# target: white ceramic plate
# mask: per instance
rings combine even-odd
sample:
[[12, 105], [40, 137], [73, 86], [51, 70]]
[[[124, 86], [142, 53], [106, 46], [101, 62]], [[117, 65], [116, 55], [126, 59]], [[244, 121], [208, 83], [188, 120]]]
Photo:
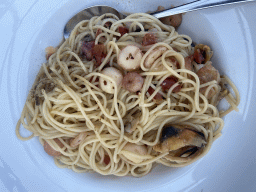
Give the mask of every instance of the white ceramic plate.
[[14, 1], [2, 0], [0, 4], [0, 106], [0, 120], [1, 124], [0, 135], [0, 191], [92, 191], [173, 191], [214, 192], [230, 191], [235, 192], [245, 191], [250, 192], [255, 191], [256, 187], [256, 151], [255, 142], [256, 132], [255, 127], [256, 109], [255, 62], [256, 35], [255, 15], [256, 3], [242, 4], [206, 10], [185, 14], [179, 32], [190, 35], [195, 42], [207, 44], [214, 50], [213, 61], [222, 74], [228, 75], [239, 89], [241, 96], [241, 102], [239, 106], [239, 112], [234, 112], [225, 117], [225, 125], [222, 137], [217, 140], [208, 154], [197, 162], [187, 167], [175, 169], [158, 166], [149, 174], [142, 178], [103, 176], [91, 173], [83, 174], [74, 173], [70, 170], [57, 168], [52, 158], [45, 153], [37, 138], [24, 142], [17, 139], [15, 133], [15, 126], [21, 112], [29, 90], [44, 59], [44, 47], [58, 45], [62, 38], [62, 31], [69, 18], [84, 8], [89, 6], [103, 4], [112, 6], [121, 11], [130, 12], [139, 12], [154, 11], [159, 4], [168, 7], [172, 4], [177, 5], [189, 1], [149, 0], [79, 0], [75, 1], [61, 0], [18, 0]]

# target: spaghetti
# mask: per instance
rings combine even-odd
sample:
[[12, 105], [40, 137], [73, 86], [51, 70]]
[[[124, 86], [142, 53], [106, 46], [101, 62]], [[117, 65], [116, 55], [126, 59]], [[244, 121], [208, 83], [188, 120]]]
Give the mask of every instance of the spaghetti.
[[[77, 172], [94, 171], [106, 176], [111, 174], [119, 176], [133, 175], [137, 177], [146, 175], [156, 163], [172, 167], [182, 167], [192, 163], [206, 154], [209, 150], [214, 140], [219, 137], [224, 124], [221, 117], [234, 109], [236, 110], [239, 103], [239, 93], [231, 81], [226, 76], [220, 77], [217, 70], [211, 65], [211, 61], [204, 55], [211, 54], [209, 47], [201, 45], [193, 47], [191, 38], [186, 35], [181, 35], [176, 32], [174, 27], [165, 24], [148, 14], [140, 13], [130, 15], [120, 21], [114, 14], [107, 14], [80, 22], [73, 30], [69, 38], [62, 43], [42, 66], [27, 99], [19, 121], [16, 127], [17, 137], [22, 140], [27, 140], [37, 136], [47, 153], [54, 156], [56, 165], [63, 168], [70, 168]], [[218, 102], [225, 97], [230, 104], [230, 108], [225, 112], [217, 110]], [[33, 133], [27, 138], [22, 137], [19, 130], [21, 125]], [[226, 84], [230, 85], [234, 91], [235, 97], [226, 89]], [[197, 61], [200, 57], [203, 61]]]

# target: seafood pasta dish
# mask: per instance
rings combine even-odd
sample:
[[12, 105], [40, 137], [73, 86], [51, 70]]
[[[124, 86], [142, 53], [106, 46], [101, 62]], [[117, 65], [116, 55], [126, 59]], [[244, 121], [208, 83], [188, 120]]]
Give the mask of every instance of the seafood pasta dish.
[[[46, 61], [42, 66], [29, 93], [19, 121], [16, 127], [16, 133], [18, 138], [25, 141], [37, 136], [46, 153], [54, 157], [55, 164], [62, 168], [69, 168], [76, 172], [96, 172], [103, 175], [110, 175], [123, 176], [130, 175], [138, 177], [148, 174], [156, 163], [171, 167], [183, 167], [192, 163], [207, 154], [213, 143], [221, 134], [224, 124], [222, 117], [234, 110], [238, 110], [239, 94], [233, 83], [224, 75], [220, 75], [211, 59], [213, 54], [212, 48], [208, 45], [193, 42], [189, 36], [180, 34], [176, 31], [182, 19], [182, 15], [171, 16], [159, 20], [145, 13], [132, 14], [121, 20], [113, 14], [106, 14], [82, 21], [75, 26], [69, 38], [57, 47], [46, 47]], [[216, 107], [223, 98], [231, 105], [226, 111], [221, 111]], [[30, 137], [23, 137], [20, 133], [21, 125], [32, 133]]]

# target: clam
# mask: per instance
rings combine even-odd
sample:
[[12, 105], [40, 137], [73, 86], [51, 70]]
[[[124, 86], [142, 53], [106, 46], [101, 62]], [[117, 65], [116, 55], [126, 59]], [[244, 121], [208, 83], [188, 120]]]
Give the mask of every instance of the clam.
[[49, 93], [53, 91], [55, 89], [56, 85], [54, 81], [50, 79], [46, 78], [42, 78], [35, 86], [34, 96], [35, 98], [35, 102], [37, 106], [41, 104], [40, 103], [44, 100], [44, 96], [42, 92], [43, 89], [46, 93]]
[[213, 54], [213, 52], [209, 46], [202, 44], [197, 44], [195, 47], [194, 56], [194, 60], [199, 64], [203, 64], [210, 60]]
[[130, 133], [132, 133], [136, 128], [138, 124], [140, 119], [139, 118], [135, 118], [131, 116], [130, 116], [128, 121], [125, 125], [125, 132]]
[[130, 114], [125, 117], [124, 120], [125, 125], [124, 128], [125, 132], [129, 133], [130, 134], [136, 129], [139, 123], [141, 115], [141, 112], [137, 110], [134, 114]]

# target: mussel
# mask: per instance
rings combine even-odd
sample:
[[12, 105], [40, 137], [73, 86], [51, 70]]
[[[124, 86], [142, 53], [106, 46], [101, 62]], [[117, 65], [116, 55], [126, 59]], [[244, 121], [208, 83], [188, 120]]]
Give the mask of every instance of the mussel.
[[202, 133], [195, 131], [190, 128], [185, 126], [175, 125], [167, 125], [163, 128], [161, 137], [159, 143], [153, 147], [154, 151], [162, 153], [168, 152], [173, 156], [180, 157], [186, 154], [192, 155], [193, 154], [198, 150], [202, 148], [206, 143], [206, 141]]

